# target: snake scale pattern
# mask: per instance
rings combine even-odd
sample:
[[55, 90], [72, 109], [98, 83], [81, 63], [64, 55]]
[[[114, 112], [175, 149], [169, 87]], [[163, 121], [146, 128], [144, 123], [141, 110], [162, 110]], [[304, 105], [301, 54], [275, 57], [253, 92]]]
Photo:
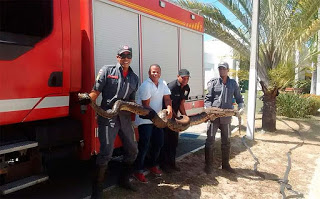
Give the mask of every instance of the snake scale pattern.
[[[179, 118], [171, 119], [166, 119], [167, 112], [165, 108], [157, 114], [155, 116], [153, 119], [151, 119], [155, 126], [159, 128], [163, 128], [167, 127], [173, 131], [180, 132], [185, 130], [194, 125], [200, 124], [209, 120], [213, 121], [215, 119], [220, 117], [224, 117], [237, 115], [238, 112], [232, 109], [222, 109], [214, 107], [204, 109], [204, 111], [195, 115], [189, 116], [184, 115]], [[133, 102], [129, 102], [120, 100], [117, 100], [113, 105], [112, 109], [104, 110], [100, 107], [93, 101], [90, 102], [90, 105], [95, 112], [99, 115], [106, 118], [110, 118], [114, 117], [121, 111], [128, 111], [140, 115], [144, 116], [148, 114], [149, 110], [138, 104]], [[88, 95], [83, 93], [79, 93], [78, 96], [79, 99], [88, 98]]]

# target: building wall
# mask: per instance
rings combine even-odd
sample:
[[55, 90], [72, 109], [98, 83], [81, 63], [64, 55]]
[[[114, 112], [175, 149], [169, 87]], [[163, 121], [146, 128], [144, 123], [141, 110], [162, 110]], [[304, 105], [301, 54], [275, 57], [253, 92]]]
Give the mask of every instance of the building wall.
[[226, 44], [219, 40], [214, 38], [215, 39], [209, 40], [204, 42], [204, 61], [205, 83], [205, 88], [207, 88], [207, 83], [210, 79], [214, 78], [219, 77], [218, 66], [218, 65], [221, 61], [225, 61], [229, 64], [230, 70], [230, 76], [233, 78], [237, 79], [234, 74], [231, 73], [235, 71], [236, 71], [237, 63], [238, 61], [234, 59], [234, 52], [232, 48]]

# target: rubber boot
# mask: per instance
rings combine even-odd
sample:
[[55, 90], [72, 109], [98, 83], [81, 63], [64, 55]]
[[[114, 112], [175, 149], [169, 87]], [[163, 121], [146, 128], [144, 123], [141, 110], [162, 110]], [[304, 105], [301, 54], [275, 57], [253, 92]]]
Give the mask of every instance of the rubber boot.
[[107, 170], [107, 166], [103, 165], [104, 166], [97, 165], [94, 176], [92, 188], [92, 193], [91, 198], [94, 199], [102, 199], [103, 197], [103, 188], [104, 184], [105, 176]]
[[172, 170], [176, 172], [180, 172], [182, 170], [177, 166], [176, 161], [175, 159], [174, 159], [171, 165]]
[[214, 148], [212, 147], [207, 147], [206, 145], [205, 150], [205, 167], [204, 169], [207, 174], [211, 174], [213, 171], [213, 164]]
[[172, 148], [170, 159], [170, 166], [172, 170], [176, 172], [180, 172], [182, 170], [177, 166], [176, 161], [176, 148], [178, 144], [175, 144], [177, 145], [173, 147], [175, 148]]
[[134, 168], [132, 164], [129, 164], [123, 163], [123, 171], [120, 177], [119, 182], [119, 186], [132, 191], [137, 192], [138, 190], [130, 181], [130, 176], [132, 175]]
[[227, 145], [228, 146], [221, 146], [222, 158], [222, 169], [227, 171], [231, 173], [236, 173], [234, 169], [230, 166], [229, 162], [230, 158], [230, 154], [231, 150], [230, 149], [231, 147]]

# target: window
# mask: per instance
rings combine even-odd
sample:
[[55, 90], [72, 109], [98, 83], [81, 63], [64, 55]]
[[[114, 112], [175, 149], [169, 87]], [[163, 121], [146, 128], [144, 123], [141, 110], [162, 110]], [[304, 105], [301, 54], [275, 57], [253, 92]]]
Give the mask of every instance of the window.
[[53, 6], [52, 0], [33, 0], [29, 1], [23, 0], [16, 0], [4, 1], [0, 0], [0, 60], [9, 60], [14, 59], [19, 56], [23, 54], [29, 50], [38, 42], [49, 35], [52, 30], [53, 24]]

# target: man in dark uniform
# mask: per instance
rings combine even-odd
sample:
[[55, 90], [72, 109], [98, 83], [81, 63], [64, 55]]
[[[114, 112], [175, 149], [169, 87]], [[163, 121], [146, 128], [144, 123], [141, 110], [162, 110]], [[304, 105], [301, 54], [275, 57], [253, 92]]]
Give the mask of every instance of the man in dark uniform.
[[[220, 78], [214, 78], [209, 81], [207, 85], [208, 92], [205, 98], [205, 107], [218, 107], [224, 109], [233, 109], [233, 102], [232, 104], [233, 97], [235, 97], [239, 110], [243, 108], [244, 104], [243, 98], [241, 96], [239, 87], [237, 83], [234, 79], [230, 79], [228, 75], [229, 70], [229, 66], [227, 62], [222, 62], [218, 64]], [[205, 146], [205, 172], [209, 174], [213, 172], [213, 165], [214, 147], [215, 137], [218, 127], [221, 131], [221, 140], [222, 162], [222, 169], [230, 172], [234, 172], [229, 163], [230, 155], [230, 149], [231, 147], [230, 142], [231, 130], [230, 132], [231, 117], [222, 117], [208, 122], [207, 135]]]
[[[190, 89], [188, 83], [190, 76], [189, 71], [185, 69], [181, 69], [177, 75], [177, 79], [169, 83], [168, 86], [171, 92], [170, 97], [172, 101], [173, 115], [173, 119], [178, 117], [178, 110], [183, 115], [187, 115], [184, 105], [185, 100], [187, 100], [190, 92]], [[173, 131], [168, 128], [165, 128], [164, 133], [164, 144], [161, 150], [161, 161], [160, 165], [163, 170], [168, 173], [175, 171], [180, 171], [180, 168], [176, 164], [176, 149], [178, 145], [179, 133]]]
[[[92, 192], [92, 198], [102, 198], [103, 184], [108, 164], [112, 156], [115, 138], [118, 133], [122, 141], [124, 151], [123, 166], [124, 170], [120, 178], [119, 185], [125, 188], [136, 191], [136, 188], [130, 183], [129, 178], [133, 171], [133, 164], [136, 158], [138, 151], [131, 119], [131, 113], [126, 111], [120, 111], [118, 115], [110, 119], [104, 118], [98, 115], [98, 133], [100, 144], [100, 152], [97, 157], [96, 162], [97, 167]], [[102, 91], [102, 97], [101, 108], [105, 110], [111, 109], [116, 100], [134, 101], [139, 82], [138, 77], [131, 68], [130, 65], [132, 57], [132, 48], [125, 45], [120, 47], [116, 57], [119, 62], [115, 65], [107, 65], [102, 67], [97, 76], [95, 84], [89, 96], [94, 102]], [[89, 102], [79, 102], [86, 105]]]

